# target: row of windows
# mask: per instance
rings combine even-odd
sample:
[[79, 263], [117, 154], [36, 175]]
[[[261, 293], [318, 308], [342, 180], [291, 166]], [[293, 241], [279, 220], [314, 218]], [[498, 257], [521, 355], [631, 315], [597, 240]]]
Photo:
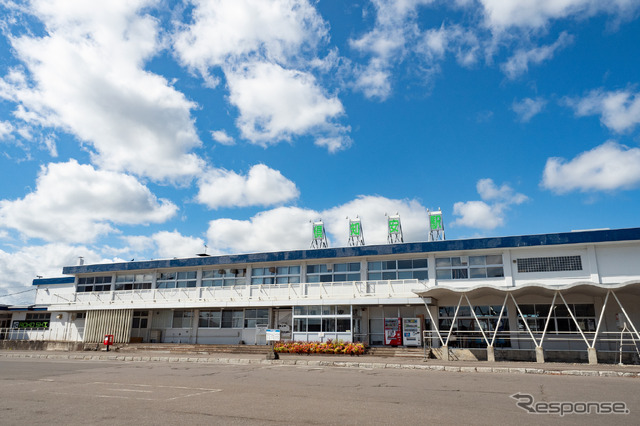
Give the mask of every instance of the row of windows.
[[[460, 279], [495, 278], [504, 277], [502, 255], [488, 255], [486, 256], [464, 256], [436, 258], [436, 278], [440, 280]], [[407, 279], [428, 280], [428, 260], [425, 258], [367, 262], [367, 279], [372, 281], [383, 280], [402, 280]], [[361, 280], [361, 264], [357, 262], [350, 263], [306, 265], [306, 282], [340, 282]], [[280, 266], [278, 267], [253, 268], [251, 272], [251, 284], [255, 285], [268, 284], [288, 284], [301, 282], [301, 266]], [[223, 268], [214, 270], [206, 270], [202, 272], [202, 287], [238, 286], [247, 284], [247, 270], [243, 268]], [[192, 288], [197, 286], [197, 271], [182, 271], [180, 272], [161, 272], [156, 275], [156, 288], [164, 289], [171, 288]], [[126, 274], [116, 276], [114, 290], [136, 290], [152, 288], [153, 274]], [[77, 292], [111, 291], [111, 276], [99, 276], [97, 277], [82, 277], [78, 279]], [[577, 260], [570, 257], [573, 266], [577, 261], [581, 269], [580, 256], [576, 256]], [[517, 259], [523, 262], [528, 259]], [[543, 260], [553, 258], [538, 258]], [[564, 264], [558, 267], [568, 267]]]
[[408, 259], [406, 260], [378, 261], [374, 262], [368, 262], [368, 280], [376, 281], [377, 280], [396, 280], [409, 279], [428, 280], [428, 259]]
[[440, 258], [436, 258], [436, 278], [440, 280], [457, 279], [495, 278], [504, 277], [502, 255], [488, 255], [486, 256], [463, 256]]
[[[540, 332], [544, 331], [545, 324], [551, 308], [551, 304], [531, 304], [529, 305], [519, 305], [520, 309], [525, 320], [531, 331], [536, 332]], [[565, 304], [554, 306], [547, 329], [548, 332], [577, 332], [578, 329]], [[569, 308], [576, 319], [580, 328], [584, 332], [594, 332], [596, 328], [596, 321], [595, 308], [593, 304], [569, 304]], [[522, 317], [518, 313], [518, 325], [520, 330], [526, 330]]]

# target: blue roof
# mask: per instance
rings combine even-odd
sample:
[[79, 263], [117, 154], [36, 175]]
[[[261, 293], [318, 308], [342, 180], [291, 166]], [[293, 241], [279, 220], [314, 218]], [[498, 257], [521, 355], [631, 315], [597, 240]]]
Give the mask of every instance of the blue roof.
[[630, 228], [626, 229], [581, 231], [547, 234], [500, 237], [391, 244], [366, 246], [300, 250], [200, 257], [128, 262], [63, 267], [63, 274], [96, 273], [153, 269], [242, 264], [265, 262], [291, 261], [347, 258], [352, 257], [426, 253], [452, 251], [467, 251], [487, 249], [504, 249], [520, 247], [529, 247], [609, 242], [632, 241], [640, 240], [640, 228]]
[[32, 283], [32, 285], [45, 285], [68, 284], [73, 284], [75, 281], [75, 277], [72, 276], [70, 277], [46, 278], [34, 279]]

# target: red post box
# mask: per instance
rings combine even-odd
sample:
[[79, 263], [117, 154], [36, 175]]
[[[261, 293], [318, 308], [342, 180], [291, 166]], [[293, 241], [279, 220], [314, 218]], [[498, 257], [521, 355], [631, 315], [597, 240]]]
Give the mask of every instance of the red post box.
[[109, 346], [112, 345], [113, 345], [114, 339], [114, 335], [105, 335], [104, 338], [104, 342], [103, 342], [106, 347], [106, 350], [109, 351]]

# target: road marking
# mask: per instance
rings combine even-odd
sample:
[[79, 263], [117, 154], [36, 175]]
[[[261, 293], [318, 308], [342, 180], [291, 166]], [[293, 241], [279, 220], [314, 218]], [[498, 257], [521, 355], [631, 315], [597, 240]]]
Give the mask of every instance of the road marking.
[[130, 392], [134, 392], [147, 393], [151, 393], [154, 391], [149, 390], [145, 390], [129, 389], [107, 389], [111, 391]]

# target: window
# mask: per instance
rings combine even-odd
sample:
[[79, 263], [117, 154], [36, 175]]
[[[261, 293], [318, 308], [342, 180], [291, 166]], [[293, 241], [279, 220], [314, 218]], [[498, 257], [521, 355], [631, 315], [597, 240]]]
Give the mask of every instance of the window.
[[111, 286], [112, 276], [99, 276], [97, 277], [82, 277], [78, 278], [77, 291], [78, 292], [107, 291], [111, 291]]
[[300, 266], [283, 266], [279, 267], [257, 268], [252, 269], [252, 275], [251, 284], [255, 285], [264, 284], [279, 284], [300, 283]]
[[222, 315], [221, 328], [243, 328], [243, 310], [222, 310]]
[[133, 315], [132, 326], [133, 329], [146, 329], [148, 326], [148, 322], [149, 312], [147, 311], [133, 311]]
[[321, 332], [350, 332], [351, 328], [351, 308], [347, 305], [312, 305], [308, 306], [294, 306], [293, 315], [293, 320], [294, 332], [310, 332], [314, 333]]
[[427, 259], [407, 259], [405, 260], [377, 261], [368, 263], [368, 280], [400, 280], [407, 279], [428, 280], [428, 263]]
[[246, 284], [246, 269], [238, 269], [234, 268], [232, 269], [227, 269], [205, 270], [202, 274], [202, 287], [238, 286]]
[[192, 322], [193, 312], [189, 310], [175, 310], [173, 313], [173, 321], [172, 328], [192, 328]]
[[51, 313], [27, 313], [26, 316], [25, 320], [28, 321], [49, 321], [51, 316]]
[[[518, 314], [518, 326], [520, 331], [527, 330], [521, 317], [523, 316], [526, 320], [529, 327], [532, 332], [542, 332], [544, 328], [551, 306], [550, 304], [519, 305], [522, 315]], [[567, 308], [564, 304], [554, 305], [547, 329], [548, 332], [577, 332], [578, 330]], [[595, 309], [593, 304], [569, 304], [570, 309], [583, 332], [594, 332], [596, 328], [596, 323]]]
[[532, 258], [525, 258], [517, 259], [517, 267], [519, 273], [542, 272], [578, 271], [582, 270], [581, 256], [577, 255], [577, 256], [544, 257]]
[[157, 281], [156, 288], [162, 289], [173, 288], [189, 288], [196, 287], [197, 283], [197, 271], [184, 271], [180, 272], [169, 272], [159, 273], [157, 276]]
[[[42, 329], [48, 329], [50, 321], [51, 313], [43, 313], [27, 313], [26, 316], [25, 321], [15, 321], [13, 327], [16, 328], [27, 328], [31, 329], [35, 328]], [[15, 324], [17, 322], [17, 327]]]
[[130, 275], [118, 275], [116, 278], [115, 291], [130, 290], [151, 289], [153, 276], [149, 274], [134, 274]]
[[498, 278], [504, 276], [502, 255], [487, 255], [485, 256], [460, 256], [454, 257], [436, 258], [436, 278], [440, 280], [461, 279], [467, 279]]
[[246, 309], [244, 313], [244, 328], [268, 327], [269, 309]]
[[355, 262], [351, 263], [346, 263], [329, 265], [325, 264], [309, 265], [307, 267], [307, 282], [311, 283], [324, 282], [334, 282], [357, 281], [361, 280], [360, 271], [360, 263]]
[[[509, 331], [508, 314], [507, 306], [505, 307], [499, 324], [497, 319], [500, 318], [501, 305], [484, 305], [474, 306], [472, 314], [470, 306], [460, 306], [459, 308], [455, 323], [453, 323], [453, 319], [457, 306], [443, 306], [439, 307], [439, 330], [443, 333], [445, 338], [449, 331], [453, 328], [450, 345], [455, 346], [468, 348], [481, 347], [486, 347], [486, 343], [482, 335], [480, 326], [485, 333], [493, 333], [497, 328], [498, 332], [496, 339], [495, 346], [500, 347], [506, 347], [510, 346], [510, 340], [506, 334], [500, 333]], [[474, 312], [479, 321], [476, 321], [473, 314]]]
[[214, 311], [209, 311], [201, 310], [199, 314], [199, 328], [220, 328], [221, 322], [221, 311], [218, 310]]

